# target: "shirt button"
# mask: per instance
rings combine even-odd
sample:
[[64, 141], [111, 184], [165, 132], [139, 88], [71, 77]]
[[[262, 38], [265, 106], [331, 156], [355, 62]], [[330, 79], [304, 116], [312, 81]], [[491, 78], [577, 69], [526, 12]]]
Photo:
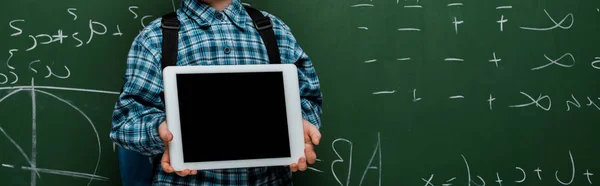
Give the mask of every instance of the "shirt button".
[[218, 12], [217, 12], [215, 16], [216, 16], [217, 19], [222, 20], [223, 18], [223, 17], [222, 13]]
[[225, 54], [227, 54], [231, 53], [231, 49], [228, 47], [227, 46], [224, 50]]

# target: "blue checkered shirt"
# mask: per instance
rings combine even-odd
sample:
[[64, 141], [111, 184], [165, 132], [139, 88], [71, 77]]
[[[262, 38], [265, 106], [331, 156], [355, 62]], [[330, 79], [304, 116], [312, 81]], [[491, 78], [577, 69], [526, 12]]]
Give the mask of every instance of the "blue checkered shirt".
[[[160, 157], [165, 149], [157, 130], [160, 123], [165, 121], [164, 105], [160, 96], [163, 91], [161, 60], [161, 51], [162, 35], [160, 17], [145, 27], [133, 41], [127, 60], [126, 71], [124, 76], [125, 84], [114, 109], [110, 138], [121, 147], [135, 151], [148, 156]], [[246, 64], [269, 64], [267, 51], [259, 34], [253, 25], [252, 21], [239, 0], [235, 0], [224, 11], [219, 11], [198, 0], [183, 0], [181, 8], [177, 10], [178, 18], [181, 23], [178, 48], [178, 56], [177, 65], [223, 65]], [[153, 185], [291, 185], [291, 174], [289, 167], [281, 166], [198, 171], [197, 175], [181, 177], [173, 173], [165, 173], [158, 162], [156, 167]], [[280, 52], [282, 63], [295, 63], [298, 69], [302, 111], [303, 118], [320, 128], [321, 124], [320, 120], [322, 99], [319, 81], [311, 60], [298, 44], [287, 25], [275, 16], [262, 12], [273, 20], [273, 27]], [[155, 158], [156, 162], [161, 158]]]

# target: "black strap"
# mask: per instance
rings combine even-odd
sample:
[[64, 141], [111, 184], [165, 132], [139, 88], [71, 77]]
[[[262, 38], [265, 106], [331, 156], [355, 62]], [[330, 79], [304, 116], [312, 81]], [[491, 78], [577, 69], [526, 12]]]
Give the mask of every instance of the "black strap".
[[273, 25], [272, 21], [269, 17], [265, 16], [258, 10], [248, 6], [244, 6], [249, 15], [252, 19], [254, 23], [255, 28], [258, 30], [265, 45], [268, 53], [269, 59], [270, 64], [280, 64], [281, 62], [280, 54], [273, 29]]
[[162, 69], [168, 66], [176, 65], [177, 58], [178, 54], [178, 36], [180, 27], [180, 23], [177, 17], [176, 12], [171, 12], [166, 14], [162, 17], [161, 24], [163, 38], [162, 47], [162, 60], [161, 58], [162, 65]]

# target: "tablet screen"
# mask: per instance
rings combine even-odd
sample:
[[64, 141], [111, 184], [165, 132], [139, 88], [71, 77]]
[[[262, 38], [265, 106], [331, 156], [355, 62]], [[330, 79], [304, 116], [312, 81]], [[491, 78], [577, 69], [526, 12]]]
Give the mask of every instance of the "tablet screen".
[[179, 105], [182, 145], [184, 162], [196, 162], [271, 158], [283, 158], [291, 156], [287, 122], [283, 75], [282, 72], [247, 72], [242, 73], [218, 73], [196, 74], [176, 74]]

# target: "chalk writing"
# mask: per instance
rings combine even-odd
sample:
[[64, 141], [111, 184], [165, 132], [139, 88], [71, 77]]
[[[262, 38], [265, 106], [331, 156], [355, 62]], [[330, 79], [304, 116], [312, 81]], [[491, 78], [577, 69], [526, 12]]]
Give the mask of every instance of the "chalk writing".
[[15, 30], [17, 31], [17, 32], [10, 35], [11, 36], [17, 36], [21, 35], [23, 31], [21, 31], [23, 30], [13, 25], [14, 23], [21, 22], [25, 22], [25, 20], [21, 19], [17, 19], [19, 20], [14, 20], [9, 22], [9, 26]]
[[[535, 99], [526, 93], [522, 92], [519, 92], [526, 97], [532, 101], [529, 103], [517, 105], [512, 105], [508, 107], [512, 107], [517, 108], [523, 107], [526, 107], [531, 105], [535, 105], [535, 106], [540, 108], [546, 111], [549, 111], [551, 108], [551, 98], [547, 95], [542, 96], [541, 93], [537, 99]], [[540, 101], [544, 101], [542, 100], [546, 100], [548, 104], [546, 105], [548, 106], [542, 106], [544, 105], [540, 104]]]
[[[544, 65], [530, 69], [533, 70], [539, 70], [547, 67], [554, 64], [562, 67], [569, 68], [574, 66], [576, 62], [574, 57], [571, 53], [567, 53], [563, 55], [562, 56], [555, 60], [550, 59], [547, 55], [544, 54], [544, 57], [551, 62]], [[572, 60], [572, 64], [568, 65], [563, 64], [559, 63], [564, 57], [568, 57], [567, 56]]]
[[497, 68], [498, 68], [498, 62], [499, 62], [503, 59], [498, 59], [496, 56], [495, 52], [493, 52], [493, 59], [489, 60], [490, 63], [494, 63]]
[[599, 63], [600, 63], [600, 57], [595, 57], [595, 59], [591, 64], [592, 67], [596, 69], [599, 69], [600, 71], [600, 65], [596, 65]]
[[[573, 14], [571, 13], [567, 14], [560, 22], [556, 22], [544, 8], [544, 11], [548, 17], [555, 25], [550, 27], [542, 28], [524, 27], [520, 27], [520, 28], [525, 30], [540, 31], [547, 31], [552, 30], [557, 28], [566, 29], [570, 29], [573, 25], [575, 20]], [[563, 27], [563, 23], [568, 19], [570, 19], [569, 24], [570, 25], [564, 26]]]

